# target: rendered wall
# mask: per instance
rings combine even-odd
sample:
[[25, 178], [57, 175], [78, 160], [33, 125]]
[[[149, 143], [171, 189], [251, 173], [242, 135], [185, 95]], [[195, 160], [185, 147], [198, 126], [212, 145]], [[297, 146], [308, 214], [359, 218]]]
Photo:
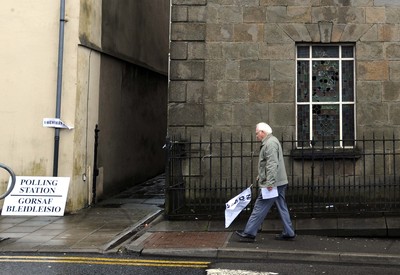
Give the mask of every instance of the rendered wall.
[[86, 47], [100, 54], [99, 111], [99, 129], [98, 160], [97, 165], [100, 174], [96, 180], [97, 199], [105, 198], [131, 186], [164, 172], [165, 162], [164, 152], [162, 147], [165, 142], [167, 119], [167, 101], [168, 41], [169, 1], [132, 1], [86, 0], [82, 1], [80, 35], [80, 42]]
[[99, 119], [99, 153], [98, 166], [101, 170], [104, 184], [102, 197], [106, 197], [128, 187], [160, 174], [164, 172], [165, 160], [163, 146], [165, 142], [166, 125], [167, 121], [166, 114], [167, 99], [166, 95], [167, 87], [166, 77], [130, 63], [109, 57], [103, 56], [101, 68]]
[[[157, 12], [148, 0], [144, 6], [140, 1], [130, 1], [121, 6], [124, 1], [107, 1], [95, 0], [66, 1], [61, 107], [61, 119], [74, 128], [70, 130], [61, 129], [58, 163], [58, 176], [71, 177], [66, 212], [76, 211], [90, 204], [93, 196], [95, 127], [99, 123], [103, 130], [100, 139], [105, 144], [111, 140], [116, 146], [109, 148], [100, 148], [98, 152], [104, 152], [105, 166], [100, 162], [102, 174], [97, 178], [99, 187], [107, 191], [106, 195], [111, 195], [111, 190], [121, 190], [164, 171], [164, 153], [161, 148], [164, 142], [166, 127], [166, 116], [168, 41], [168, 7], [159, 10], [160, 16], [149, 15], [162, 21], [164, 25], [157, 21], [156, 29], [162, 29], [160, 34], [151, 29], [152, 35], [142, 37], [153, 39], [150, 44], [131, 46], [140, 40], [131, 36], [133, 29], [141, 29], [145, 34], [147, 30], [133, 22], [131, 14], [148, 13], [139, 8], [147, 8]], [[60, 1], [48, 0], [26, 1], [2, 1], [0, 13], [2, 19], [0, 45], [0, 78], [2, 85], [2, 99], [0, 103], [0, 125], [3, 134], [0, 138], [0, 161], [11, 167], [18, 176], [53, 176], [54, 129], [42, 127], [43, 118], [55, 118], [60, 15]], [[107, 51], [102, 49], [102, 29], [107, 25], [108, 41], [120, 41], [115, 45], [107, 45]], [[127, 122], [117, 127], [119, 121], [108, 121], [107, 116], [118, 116], [120, 111], [124, 114]], [[0, 193], [6, 190], [9, 174], [0, 172]], [[125, 129], [131, 127], [121, 141], [119, 132], [107, 132], [107, 128]], [[127, 101], [119, 102], [121, 92], [128, 95]], [[109, 94], [113, 99], [100, 105], [100, 95], [103, 101]], [[128, 161], [124, 156], [127, 151], [131, 157]], [[104, 9], [111, 12], [103, 16]], [[120, 150], [116, 152], [106, 151], [111, 149]], [[114, 3], [117, 9], [111, 9]], [[118, 30], [113, 34], [111, 29]]]
[[168, 44], [169, 22], [169, 0], [120, 0], [116, 1], [112, 0], [103, 0], [102, 49], [104, 52], [157, 72], [166, 75], [168, 70]]
[[[2, 33], [0, 47], [0, 79], [2, 83], [2, 99], [0, 103], [0, 123], [3, 134], [0, 138], [1, 151], [0, 156], [1, 161], [11, 167], [18, 176], [53, 176], [54, 129], [42, 127], [43, 118], [55, 118], [57, 77], [57, 64], [59, 40], [60, 10], [59, 1], [39, 0], [37, 1], [3, 1], [0, 13], [3, 22], [0, 27]], [[64, 63], [61, 104], [61, 120], [74, 127], [76, 111], [75, 105], [76, 99], [77, 51], [78, 37], [77, 32], [79, 9], [79, 2], [66, 1], [66, 14], [68, 21], [65, 27]], [[58, 165], [58, 176], [65, 176], [73, 178], [73, 162], [74, 130], [67, 130], [61, 129]], [[0, 190], [5, 190], [8, 179], [8, 175], [2, 174]], [[76, 189], [72, 186], [69, 197], [74, 197]]]

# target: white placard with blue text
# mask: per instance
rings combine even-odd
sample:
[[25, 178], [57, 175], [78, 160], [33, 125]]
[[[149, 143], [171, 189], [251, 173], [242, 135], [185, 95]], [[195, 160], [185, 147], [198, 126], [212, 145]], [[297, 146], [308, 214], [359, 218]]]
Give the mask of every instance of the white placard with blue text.
[[17, 176], [16, 179], [15, 185], [11, 193], [5, 198], [1, 215], [32, 216], [63, 216], [64, 214], [70, 179], [69, 177], [51, 177]]

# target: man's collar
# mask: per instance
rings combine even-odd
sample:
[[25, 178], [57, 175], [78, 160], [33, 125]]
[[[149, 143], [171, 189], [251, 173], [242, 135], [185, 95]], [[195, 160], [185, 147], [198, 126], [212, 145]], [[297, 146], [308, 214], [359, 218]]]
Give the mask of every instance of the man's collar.
[[263, 144], [273, 135], [271, 134], [267, 134], [262, 141], [262, 145]]

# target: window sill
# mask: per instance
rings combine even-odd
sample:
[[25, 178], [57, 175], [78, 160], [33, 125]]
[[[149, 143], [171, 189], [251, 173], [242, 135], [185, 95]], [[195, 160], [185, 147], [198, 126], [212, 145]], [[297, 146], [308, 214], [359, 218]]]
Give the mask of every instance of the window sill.
[[346, 159], [357, 159], [361, 158], [362, 154], [361, 150], [357, 148], [351, 148], [347, 149], [339, 148], [312, 149], [306, 148], [308, 149], [295, 149], [291, 150], [291, 157], [295, 160], [309, 160], [314, 159], [312, 160]]

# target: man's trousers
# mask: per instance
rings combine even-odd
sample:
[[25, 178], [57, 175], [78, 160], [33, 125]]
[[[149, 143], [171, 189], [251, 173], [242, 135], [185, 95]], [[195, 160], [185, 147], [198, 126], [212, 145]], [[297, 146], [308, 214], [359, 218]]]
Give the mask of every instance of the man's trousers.
[[289, 212], [287, 206], [285, 198], [285, 192], [288, 185], [287, 185], [278, 186], [278, 196], [274, 198], [268, 199], [262, 199], [262, 195], [260, 191], [256, 201], [253, 210], [244, 230], [244, 234], [245, 233], [255, 236], [273, 204], [275, 203], [277, 207], [279, 213], [283, 224], [283, 230], [282, 234], [286, 236], [294, 236], [295, 234], [292, 224]]

